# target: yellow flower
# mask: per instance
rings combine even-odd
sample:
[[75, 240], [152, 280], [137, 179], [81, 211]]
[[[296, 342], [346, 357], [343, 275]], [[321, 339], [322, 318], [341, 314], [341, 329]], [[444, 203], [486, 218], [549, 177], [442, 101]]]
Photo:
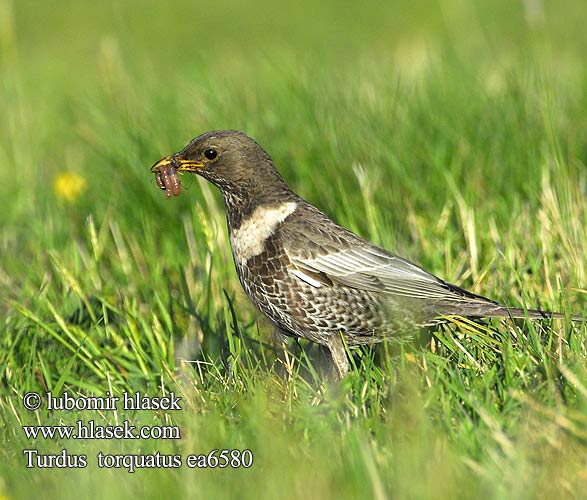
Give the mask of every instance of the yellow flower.
[[65, 172], [56, 176], [53, 186], [55, 192], [58, 197], [64, 199], [70, 203], [74, 203], [84, 190], [85, 190], [86, 182], [85, 178], [77, 174], [69, 172]]

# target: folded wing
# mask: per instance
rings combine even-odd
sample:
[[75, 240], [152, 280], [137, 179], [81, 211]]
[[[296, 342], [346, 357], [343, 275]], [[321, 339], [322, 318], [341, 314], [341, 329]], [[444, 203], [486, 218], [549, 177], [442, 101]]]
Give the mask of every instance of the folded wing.
[[[306, 282], [313, 286], [321, 286], [328, 281], [352, 288], [396, 295], [421, 300], [494, 302], [445, 282], [414, 264], [381, 248], [372, 245], [357, 238], [355, 242], [342, 248], [336, 244], [336, 251], [329, 244], [320, 252], [320, 245], [313, 239], [314, 251], [309, 255], [301, 255], [294, 252], [288, 252], [288, 256], [297, 269], [296, 275], [301, 279], [309, 278]], [[328, 280], [317, 280], [316, 276], [322, 276]]]

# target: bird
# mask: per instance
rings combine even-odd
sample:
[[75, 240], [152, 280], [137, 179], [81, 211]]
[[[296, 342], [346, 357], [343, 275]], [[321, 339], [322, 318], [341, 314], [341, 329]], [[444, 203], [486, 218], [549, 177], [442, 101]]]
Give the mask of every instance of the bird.
[[338, 224], [317, 208], [292, 191], [278, 171], [272, 158], [256, 141], [242, 132], [234, 130], [219, 130], [205, 133], [193, 139], [181, 151], [158, 160], [151, 168], [160, 188], [177, 196], [180, 191], [177, 173], [194, 173], [206, 179], [219, 188], [224, 200], [230, 244], [238, 278], [248, 298], [275, 328], [281, 338], [303, 338], [327, 347], [339, 378], [343, 378], [350, 370], [346, 347], [370, 344], [407, 334], [415, 329], [432, 326], [456, 316], [474, 319], [498, 317], [535, 319], [564, 318], [564, 314], [541, 310], [509, 307], [445, 281], [406, 259], [371, 243]]

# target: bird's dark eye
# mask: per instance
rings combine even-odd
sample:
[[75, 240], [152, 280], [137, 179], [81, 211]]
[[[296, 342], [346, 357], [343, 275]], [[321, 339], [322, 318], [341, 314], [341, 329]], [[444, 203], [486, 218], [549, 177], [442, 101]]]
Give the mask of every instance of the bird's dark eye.
[[204, 154], [205, 158], [209, 160], [214, 160], [218, 155], [217, 151], [215, 149], [211, 148], [207, 149], [206, 149], [203, 154]]

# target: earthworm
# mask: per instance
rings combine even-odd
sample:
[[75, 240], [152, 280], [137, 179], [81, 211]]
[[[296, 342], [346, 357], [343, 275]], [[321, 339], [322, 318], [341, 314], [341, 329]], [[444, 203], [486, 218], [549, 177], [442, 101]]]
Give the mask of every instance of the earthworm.
[[166, 191], [166, 198], [169, 199], [171, 195], [178, 196], [181, 191], [181, 186], [179, 178], [177, 174], [177, 170], [171, 163], [158, 168], [156, 172], [156, 181], [159, 188]]

